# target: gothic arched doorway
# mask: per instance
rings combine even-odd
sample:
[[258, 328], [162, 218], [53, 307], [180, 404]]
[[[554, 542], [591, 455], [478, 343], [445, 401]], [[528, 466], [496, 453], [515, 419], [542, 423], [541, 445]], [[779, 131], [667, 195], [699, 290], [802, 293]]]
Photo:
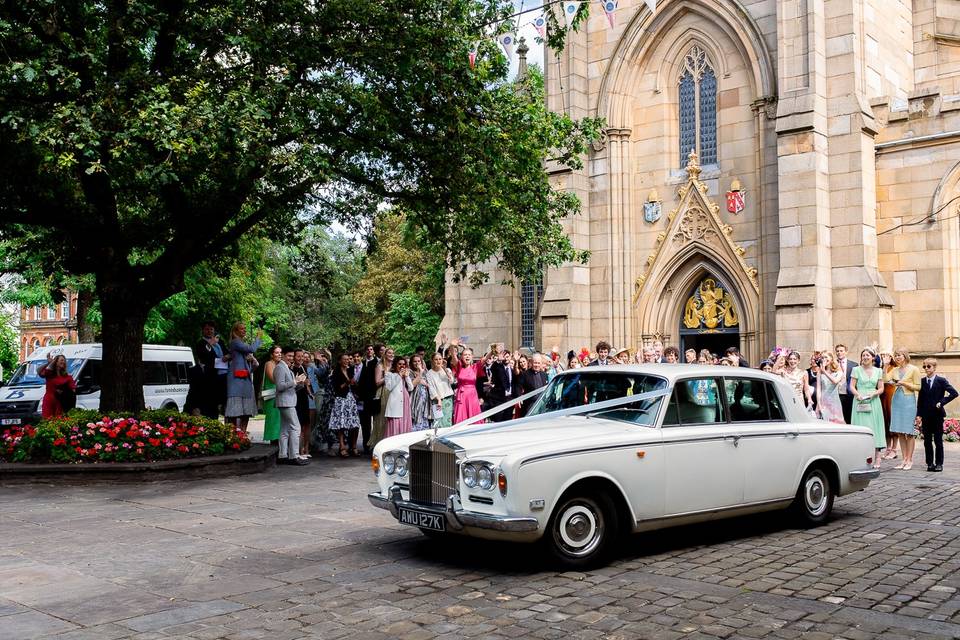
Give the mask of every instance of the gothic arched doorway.
[[679, 331], [681, 352], [691, 349], [698, 351], [705, 349], [721, 356], [729, 346], [740, 348], [740, 310], [731, 289], [714, 276], [706, 275], [692, 287], [684, 301], [680, 316]]

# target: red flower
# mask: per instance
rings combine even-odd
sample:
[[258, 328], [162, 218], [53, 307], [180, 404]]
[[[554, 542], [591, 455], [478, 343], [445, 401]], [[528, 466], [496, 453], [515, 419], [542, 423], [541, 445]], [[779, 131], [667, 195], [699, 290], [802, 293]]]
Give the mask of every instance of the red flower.
[[53, 441], [53, 446], [62, 446], [66, 444], [66, 439], [62, 437], [58, 438]]

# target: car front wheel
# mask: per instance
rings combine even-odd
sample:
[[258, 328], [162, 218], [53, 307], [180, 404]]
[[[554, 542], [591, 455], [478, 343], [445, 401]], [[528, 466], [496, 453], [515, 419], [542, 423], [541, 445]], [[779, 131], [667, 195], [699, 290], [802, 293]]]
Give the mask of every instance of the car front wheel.
[[598, 564], [608, 556], [618, 531], [616, 512], [611, 500], [604, 494], [589, 496], [581, 494], [564, 496], [554, 511], [543, 539], [548, 552], [553, 559], [566, 568], [582, 568]]
[[828, 518], [832, 510], [834, 495], [829, 476], [822, 468], [814, 467], [806, 471], [801, 482], [793, 505], [794, 511], [802, 523], [811, 526], [823, 524]]

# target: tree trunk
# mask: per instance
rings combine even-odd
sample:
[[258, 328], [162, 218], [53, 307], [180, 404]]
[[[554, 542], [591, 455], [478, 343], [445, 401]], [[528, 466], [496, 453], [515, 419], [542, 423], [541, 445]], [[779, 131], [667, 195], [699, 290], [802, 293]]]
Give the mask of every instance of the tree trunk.
[[82, 344], [87, 344], [95, 341], [95, 337], [93, 327], [87, 318], [87, 314], [94, 300], [94, 294], [93, 290], [81, 289], [77, 293], [77, 307], [76, 316], [77, 324], [78, 342]]
[[149, 308], [145, 300], [136, 298], [136, 287], [120, 284], [104, 286], [97, 283], [102, 315], [102, 359], [100, 411], [105, 412], [138, 412], [144, 408], [142, 349], [145, 323]]

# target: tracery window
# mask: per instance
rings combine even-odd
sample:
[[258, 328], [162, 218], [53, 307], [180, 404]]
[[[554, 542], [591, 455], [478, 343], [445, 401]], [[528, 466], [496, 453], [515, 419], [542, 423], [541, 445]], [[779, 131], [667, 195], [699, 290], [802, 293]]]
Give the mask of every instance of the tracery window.
[[717, 164], [717, 80], [715, 72], [707, 58], [704, 50], [698, 45], [693, 45], [684, 58], [682, 70], [678, 79], [679, 91], [679, 118], [680, 168], [685, 167], [690, 149], [696, 150], [702, 165]]
[[535, 282], [524, 281], [521, 286], [521, 347], [528, 347], [533, 348], [535, 339], [535, 323], [537, 311], [543, 296], [544, 289], [542, 277]]

